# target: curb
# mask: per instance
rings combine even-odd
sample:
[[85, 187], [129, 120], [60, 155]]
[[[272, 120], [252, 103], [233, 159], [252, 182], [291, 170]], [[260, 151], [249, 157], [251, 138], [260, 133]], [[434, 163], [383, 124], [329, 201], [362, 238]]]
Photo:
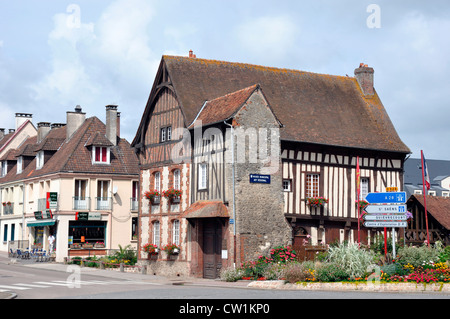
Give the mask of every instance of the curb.
[[272, 281], [256, 281], [252, 282], [247, 286], [250, 288], [270, 289], [291, 290], [305, 290], [316, 291], [321, 290], [344, 291], [360, 291], [383, 292], [412, 292], [410, 293], [425, 292], [450, 293], [450, 283], [369, 283], [365, 282], [351, 283], [344, 282], [322, 283], [306, 282], [296, 284], [286, 283], [282, 280], [274, 280]]

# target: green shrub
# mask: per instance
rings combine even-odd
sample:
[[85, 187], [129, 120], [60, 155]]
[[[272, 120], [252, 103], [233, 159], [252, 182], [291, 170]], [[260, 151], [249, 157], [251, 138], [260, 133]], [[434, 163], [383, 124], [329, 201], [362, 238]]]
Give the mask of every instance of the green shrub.
[[408, 263], [416, 268], [420, 266], [422, 267], [432, 263], [436, 263], [440, 261], [441, 254], [445, 252], [444, 248], [440, 242], [438, 242], [433, 246], [431, 244], [429, 248], [427, 245], [417, 246], [406, 246], [399, 249], [397, 254], [398, 260], [401, 264], [408, 264]]
[[234, 282], [241, 279], [243, 276], [244, 271], [240, 268], [236, 268], [229, 267], [231, 268], [227, 268], [221, 269], [220, 274], [221, 281], [222, 280], [229, 282]]
[[351, 279], [359, 278], [364, 276], [366, 272], [367, 267], [374, 263], [375, 256], [373, 252], [358, 247], [358, 244], [352, 243], [347, 244], [343, 243], [333, 247], [330, 247], [328, 251], [328, 261], [333, 264], [341, 266], [345, 271]]
[[276, 264], [272, 263], [267, 266], [264, 270], [263, 275], [266, 279], [267, 280], [280, 280], [284, 279], [284, 271], [286, 267], [286, 264]]
[[315, 276], [316, 280], [323, 282], [336, 282], [346, 280], [348, 280], [349, 276], [349, 275], [345, 269], [339, 264], [331, 262], [332, 263], [326, 263], [322, 264], [315, 269]]
[[309, 268], [307, 268], [305, 263], [302, 263], [295, 262], [287, 264], [286, 265], [283, 271], [283, 275], [284, 279], [291, 283], [301, 282], [306, 281], [313, 278], [313, 275], [309, 272]]

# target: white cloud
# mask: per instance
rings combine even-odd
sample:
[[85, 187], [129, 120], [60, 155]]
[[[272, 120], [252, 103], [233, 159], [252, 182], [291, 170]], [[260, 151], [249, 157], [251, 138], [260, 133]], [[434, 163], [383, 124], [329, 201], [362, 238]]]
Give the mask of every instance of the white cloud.
[[[83, 20], [83, 7], [79, 7], [79, 21], [75, 23], [71, 19], [72, 12], [55, 14], [54, 19], [54, 27], [48, 37], [48, 43], [51, 50], [51, 58], [47, 74], [31, 87], [35, 101], [46, 106], [50, 103], [59, 103], [52, 106], [63, 109], [62, 115], [79, 103], [88, 116], [96, 115], [102, 120], [104, 115], [104, 106], [111, 103], [117, 103], [122, 114], [124, 124], [130, 122], [130, 117], [134, 118], [133, 122], [139, 123], [141, 109], [135, 113], [130, 107], [144, 105], [160, 60], [160, 56], [155, 56], [150, 48], [150, 40], [148, 33], [153, 15], [153, 11], [150, 2], [143, 0], [134, 0], [130, 1], [118, 0], [105, 9], [96, 23]], [[122, 131], [128, 139], [132, 138], [137, 124], [131, 123], [133, 127], [129, 128], [123, 127]]]
[[259, 17], [244, 23], [238, 26], [235, 31], [238, 39], [240, 43], [249, 53], [253, 55], [277, 58], [281, 58], [292, 49], [296, 46], [296, 39], [299, 33], [298, 27], [289, 16], [283, 15], [279, 16], [269, 16]]

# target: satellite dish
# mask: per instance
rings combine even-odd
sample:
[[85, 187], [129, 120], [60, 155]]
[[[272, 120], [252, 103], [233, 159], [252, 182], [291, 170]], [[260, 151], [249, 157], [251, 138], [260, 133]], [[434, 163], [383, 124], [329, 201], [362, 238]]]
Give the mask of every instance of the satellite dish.
[[115, 186], [113, 188], [113, 194], [117, 194], [118, 190], [118, 188], [119, 187]]

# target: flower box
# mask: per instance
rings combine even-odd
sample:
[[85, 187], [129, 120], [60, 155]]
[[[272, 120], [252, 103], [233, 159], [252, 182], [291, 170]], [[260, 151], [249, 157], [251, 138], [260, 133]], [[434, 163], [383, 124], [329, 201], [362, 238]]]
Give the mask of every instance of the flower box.
[[94, 244], [94, 248], [105, 248], [105, 244], [102, 242], [98, 242]]
[[164, 246], [163, 249], [168, 255], [178, 255], [180, 251], [180, 247], [178, 245], [174, 244], [168, 244]]
[[171, 188], [162, 192], [162, 196], [169, 199], [173, 204], [181, 202], [180, 201], [181, 196], [183, 191], [176, 189]]
[[157, 255], [159, 253], [159, 249], [155, 244], [151, 244], [149, 243], [145, 245], [144, 244], [143, 249], [144, 251], [149, 254], [149, 256], [153, 255]]
[[145, 192], [144, 195], [151, 203], [153, 205], [159, 205], [160, 203], [160, 195], [159, 191], [155, 190], [152, 190]]
[[327, 199], [323, 197], [320, 196], [316, 197], [310, 197], [306, 198], [306, 202], [308, 206], [313, 207], [320, 207], [327, 203], [328, 203], [328, 199]]
[[86, 243], [82, 245], [82, 248], [86, 249], [90, 249], [94, 248], [94, 245], [90, 243]]
[[73, 243], [75, 244], [71, 244], [70, 248], [73, 249], [81, 249], [81, 244], [77, 243]]

